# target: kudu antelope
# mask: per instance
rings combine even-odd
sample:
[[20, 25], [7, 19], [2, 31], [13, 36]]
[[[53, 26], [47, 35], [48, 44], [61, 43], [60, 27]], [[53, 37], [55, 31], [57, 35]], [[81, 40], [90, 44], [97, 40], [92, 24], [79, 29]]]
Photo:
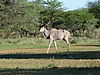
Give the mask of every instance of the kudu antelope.
[[51, 40], [50, 41], [47, 51], [48, 54], [50, 47], [53, 42], [54, 42], [56, 50], [57, 50], [57, 47], [56, 40], [64, 40], [68, 45], [68, 52], [70, 47], [69, 38], [71, 38], [71, 35], [69, 31], [60, 29], [58, 30], [59, 29], [55, 29], [47, 30], [45, 26], [49, 25], [50, 24], [50, 20], [47, 24], [40, 26], [40, 32], [43, 32], [47, 39]]

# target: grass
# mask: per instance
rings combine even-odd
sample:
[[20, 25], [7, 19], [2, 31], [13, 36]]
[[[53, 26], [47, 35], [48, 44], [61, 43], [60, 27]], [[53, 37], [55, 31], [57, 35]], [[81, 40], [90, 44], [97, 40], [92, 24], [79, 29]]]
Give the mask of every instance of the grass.
[[[5, 50], [18, 49], [26, 49], [39, 48], [47, 48], [49, 43], [49, 41], [47, 39], [43, 38], [17, 38], [13, 39], [9, 38], [10, 39], [0, 39], [0, 50]], [[78, 41], [74, 44], [70, 44], [73, 46], [74, 45], [92, 45], [99, 44], [100, 46], [100, 40], [95, 39], [81, 38], [74, 38], [74, 40]], [[57, 41], [58, 48], [59, 47], [66, 48], [67, 46], [67, 44], [65, 42], [61, 41]], [[53, 48], [54, 46], [55, 45], [50, 46]]]
[[28, 49], [16, 51], [14, 49], [14, 53], [13, 50], [10, 50], [12, 52], [9, 52], [9, 50], [7, 52], [1, 51], [4, 53], [0, 53], [0, 68], [4, 69], [6, 68], [10, 69], [23, 68], [21, 69], [25, 68], [32, 69], [32, 68], [36, 69], [43, 68], [48, 68], [57, 67], [61, 68], [65, 67], [76, 68], [80, 68], [84, 67], [85, 68], [100, 67], [100, 48], [98, 47], [88, 47], [84, 48], [82, 45], [81, 49], [79, 46], [79, 48], [77, 47], [73, 47], [70, 49], [70, 53], [67, 52], [65, 48], [64, 49], [62, 48], [57, 50], [57, 54], [54, 50], [55, 49], [51, 49], [49, 53], [50, 54], [46, 54], [45, 55], [46, 51], [43, 47], [43, 49], [32, 49], [26, 50]]
[[100, 39], [91, 39], [84, 37], [80, 37], [78, 38], [76, 37], [72, 38], [76, 41], [76, 45], [98, 45], [99, 44], [100, 46]]
[[10, 69], [8, 68], [12, 69], [16, 69], [17, 68], [22, 69], [29, 68], [27, 69], [32, 69], [47, 68], [51, 68], [56, 67], [61, 68], [65, 67], [76, 68], [84, 68], [82, 67], [87, 68], [92, 67], [90, 68], [95, 67], [100, 67], [100, 60], [98, 59], [95, 60], [95, 59], [90, 60], [92, 59], [85, 60], [87, 59], [81, 60], [82, 59], [78, 60], [64, 59], [26, 59], [28, 60], [24, 59], [0, 59], [0, 68], [5, 69], [6, 68]]
[[[100, 45], [100, 40], [95, 39], [81, 38], [74, 38], [75, 41], [76, 39], [76, 43], [71, 44], [70, 53], [67, 52], [67, 44], [65, 42], [61, 41], [57, 41], [58, 49], [56, 54], [54, 46], [53, 44], [50, 50], [49, 54], [46, 54], [46, 50], [48, 46], [49, 42], [48, 44], [49, 41], [44, 38], [18, 38], [12, 39], [8, 38], [10, 39], [0, 39], [0, 75], [12, 75], [10, 74], [23, 75], [25, 74], [30, 75], [41, 75], [39, 74], [43, 73], [43, 75], [47, 74], [49, 75], [49, 73], [60, 75], [65, 73], [74, 75], [74, 72], [78, 72], [75, 74], [78, 75], [79, 72], [81, 74], [79, 75], [86, 75], [85, 72], [89, 71], [90, 75], [92, 75], [95, 68], [99, 68], [100, 68], [100, 46], [80, 46], [81, 45], [94, 45], [98, 44]], [[100, 73], [100, 70], [98, 69], [93, 73]], [[53, 71], [54, 69], [55, 71], [55, 72]], [[85, 71], [84, 69], [85, 67]], [[96, 74], [98, 75], [100, 74]], [[81, 69], [82, 67], [82, 70]], [[86, 70], [87, 69], [89, 70]], [[79, 71], [76, 71], [77, 70]], [[45, 71], [45, 74], [44, 73]], [[82, 71], [82, 74], [81, 73]]]
[[[0, 39], [0, 43], [1, 41], [0, 46], [0, 50], [4, 50], [13, 49], [25, 49], [38, 48], [44, 48], [48, 45], [46, 44], [47, 42], [48, 44], [47, 40], [39, 38], [38, 39], [36, 38], [20, 38], [12, 39], [8, 38], [10, 39]], [[46, 43], [44, 42], [46, 41]]]
[[90, 60], [92, 59], [85, 60], [87, 59], [81, 60], [80, 58], [80, 60], [64, 59], [0, 59], [0, 75], [10, 75], [14, 74], [19, 75], [52, 75], [50, 74], [55, 75], [55, 74], [58, 75], [67, 75], [65, 74], [72, 75], [96, 75], [94, 74], [99, 75], [100, 73], [100, 59], [94, 59]]

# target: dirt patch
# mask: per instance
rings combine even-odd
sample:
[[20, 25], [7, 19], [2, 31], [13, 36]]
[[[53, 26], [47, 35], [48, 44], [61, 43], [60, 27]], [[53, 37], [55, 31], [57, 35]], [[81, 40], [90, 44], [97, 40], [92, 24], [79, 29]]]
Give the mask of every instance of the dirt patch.
[[[35, 53], [38, 53], [46, 52], [46, 49], [48, 48], [35, 48], [31, 49], [19, 49], [7, 50], [2, 50], [1, 49], [0, 54], [7, 54], [11, 53], [24, 52], [31, 52], [31, 51]], [[75, 46], [71, 46], [71, 49], [80, 48], [89, 48], [93, 47], [94, 48], [98, 46], [100, 46], [99, 44], [97, 45], [81, 45]], [[66, 50], [68, 48], [64, 48], [58, 47], [59, 50]], [[50, 48], [50, 50], [55, 50], [55, 48]], [[37, 52], [37, 51], [38, 51], [39, 52]]]
[[10, 50], [0, 51], [0, 54], [5, 54], [10, 53], [14, 53], [22, 51], [32, 51], [34, 49], [17, 49], [13, 50]]

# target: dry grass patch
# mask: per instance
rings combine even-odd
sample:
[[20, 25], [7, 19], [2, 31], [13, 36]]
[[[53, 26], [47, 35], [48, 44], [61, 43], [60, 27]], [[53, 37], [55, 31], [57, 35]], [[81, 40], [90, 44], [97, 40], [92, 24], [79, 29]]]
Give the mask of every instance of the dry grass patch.
[[100, 67], [100, 59], [94, 59], [90, 60], [92, 59], [85, 60], [87, 59], [82, 60], [68, 59], [0, 59], [0, 68], [3, 68], [1, 69], [6, 68], [11, 68], [9, 69], [16, 68], [29, 68], [30, 69], [35, 68], [39, 69], [37, 68], [45, 68], [60, 67], [64, 67], [79, 68], [84, 67], [85, 68]]

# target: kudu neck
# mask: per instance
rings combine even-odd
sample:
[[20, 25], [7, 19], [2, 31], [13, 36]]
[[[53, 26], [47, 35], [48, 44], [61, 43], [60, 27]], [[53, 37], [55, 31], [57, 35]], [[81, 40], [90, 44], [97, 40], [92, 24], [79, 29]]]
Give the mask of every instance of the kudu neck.
[[44, 33], [47, 38], [49, 36], [49, 32], [45, 27]]

